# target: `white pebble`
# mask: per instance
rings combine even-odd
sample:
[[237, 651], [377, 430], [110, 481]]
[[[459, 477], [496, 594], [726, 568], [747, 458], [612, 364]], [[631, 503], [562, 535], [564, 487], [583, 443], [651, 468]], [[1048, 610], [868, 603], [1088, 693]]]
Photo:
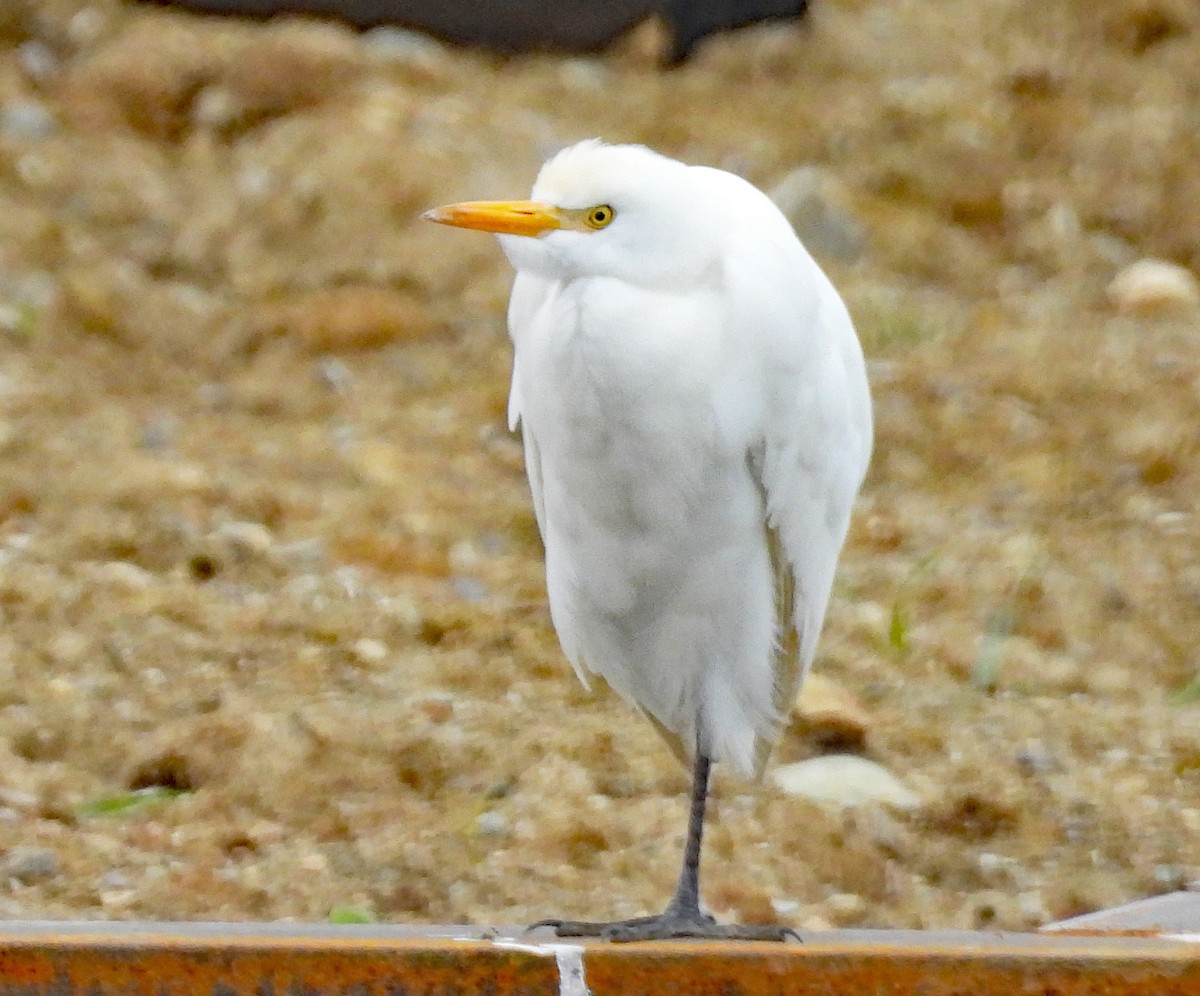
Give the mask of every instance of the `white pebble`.
[[1135, 262], [1118, 273], [1107, 288], [1108, 297], [1120, 313], [1135, 316], [1150, 316], [1200, 307], [1200, 284], [1190, 270], [1166, 261], [1146, 258]]
[[329, 865], [327, 858], [321, 853], [313, 851], [303, 855], [299, 861], [300, 867], [305, 871], [319, 874], [328, 871]]
[[42, 103], [32, 100], [15, 100], [0, 106], [0, 135], [17, 140], [35, 140], [47, 137], [57, 128], [57, 122]]
[[853, 893], [837, 893], [828, 897], [825, 903], [828, 912], [840, 920], [857, 918], [866, 911], [866, 902], [860, 895]]
[[59, 67], [59, 60], [52, 49], [41, 41], [32, 40], [22, 43], [17, 50], [17, 59], [22, 69], [30, 78], [39, 82], [45, 82], [55, 75]]
[[226, 541], [241, 553], [248, 554], [261, 555], [270, 551], [274, 542], [273, 536], [267, 527], [259, 523], [247, 521], [230, 521], [222, 524], [217, 531], [217, 536]]
[[903, 810], [915, 809], [921, 805], [920, 797], [879, 764], [855, 755], [827, 755], [783, 766], [774, 770], [772, 777], [777, 787], [787, 794], [844, 807], [875, 803]]
[[18, 846], [9, 852], [0, 870], [0, 876], [26, 884], [56, 876], [61, 868], [57, 853], [47, 848], [38, 848]]
[[70, 41], [77, 47], [83, 47], [96, 42], [104, 31], [106, 19], [104, 14], [94, 7], [87, 6], [77, 12], [69, 19], [67, 27], [67, 34]]
[[353, 652], [358, 659], [367, 664], [378, 664], [386, 660], [389, 652], [386, 644], [381, 640], [370, 638], [362, 638], [354, 643]]
[[489, 810], [482, 813], [476, 818], [475, 823], [478, 833], [485, 836], [499, 836], [505, 833], [508, 827], [508, 822], [503, 814], [494, 810]]

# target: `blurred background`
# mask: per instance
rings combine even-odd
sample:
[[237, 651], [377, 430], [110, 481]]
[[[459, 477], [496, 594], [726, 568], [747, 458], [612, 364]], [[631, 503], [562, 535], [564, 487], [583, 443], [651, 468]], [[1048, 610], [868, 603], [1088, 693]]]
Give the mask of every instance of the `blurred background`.
[[1028, 927], [1200, 880], [1200, 471], [1200, 6], [1192, 0], [815, 1], [804, 18], [710, 36], [670, 70], [671, 32], [650, 19], [593, 54], [495, 55], [391, 27], [366, 31], [303, 19], [245, 22], [109, 0], [4, 0], [0, 15], [0, 917], [276, 918], [518, 923], [549, 915], [621, 917], [659, 909], [676, 875], [686, 777], [644, 721], [621, 702], [585, 694], [560, 656], [545, 608], [540, 550], [516, 440], [503, 427], [510, 353], [502, 322], [511, 273], [493, 241], [421, 223], [420, 210], [449, 200], [525, 196], [541, 161], [566, 143], [597, 135], [741, 173], [774, 195], [847, 299], [869, 356], [879, 436], [812, 680], [761, 787], [718, 775], [706, 862], [707, 902], [720, 917], [820, 926]]

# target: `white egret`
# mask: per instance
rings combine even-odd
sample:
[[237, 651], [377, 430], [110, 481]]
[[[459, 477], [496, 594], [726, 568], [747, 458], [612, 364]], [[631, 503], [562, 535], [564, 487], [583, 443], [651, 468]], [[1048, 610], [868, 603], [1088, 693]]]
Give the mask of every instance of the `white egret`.
[[563, 650], [582, 680], [594, 672], [643, 710], [681, 758], [692, 757], [694, 778], [683, 866], [673, 899], [661, 915], [608, 923], [547, 920], [563, 936], [599, 936], [622, 940], [676, 937], [782, 938], [789, 932], [778, 927], [720, 926], [699, 907], [699, 863], [710, 763], [724, 761], [745, 777], [759, 777], [816, 648], [854, 500], [867, 469], [873, 430], [864, 355], [841, 298], [769, 198], [745, 180], [717, 169], [687, 165], [640, 147], [590, 140], [565, 149], [542, 166], [529, 201], [464, 202], [428, 211], [424, 217], [443, 224], [495, 232], [517, 273], [507, 315], [515, 356], [509, 403], [509, 426], [521, 425], [533, 505], [544, 544], [549, 607]]

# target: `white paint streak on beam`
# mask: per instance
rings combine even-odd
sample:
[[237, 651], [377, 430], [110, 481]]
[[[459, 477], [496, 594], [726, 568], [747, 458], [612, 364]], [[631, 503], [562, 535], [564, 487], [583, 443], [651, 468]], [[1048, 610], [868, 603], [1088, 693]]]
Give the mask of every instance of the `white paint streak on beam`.
[[550, 943], [528, 944], [505, 940], [495, 940], [495, 945], [506, 949], [523, 951], [545, 956], [554, 955], [559, 972], [559, 996], [591, 996], [586, 981], [583, 958], [584, 948], [580, 945]]

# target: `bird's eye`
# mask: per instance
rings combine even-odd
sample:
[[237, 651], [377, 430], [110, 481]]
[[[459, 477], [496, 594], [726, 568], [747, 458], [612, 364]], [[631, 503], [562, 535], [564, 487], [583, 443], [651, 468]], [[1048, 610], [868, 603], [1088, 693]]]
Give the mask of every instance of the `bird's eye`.
[[601, 229], [610, 224], [615, 215], [613, 208], [607, 205], [598, 205], [588, 210], [585, 219], [587, 225], [593, 229]]

